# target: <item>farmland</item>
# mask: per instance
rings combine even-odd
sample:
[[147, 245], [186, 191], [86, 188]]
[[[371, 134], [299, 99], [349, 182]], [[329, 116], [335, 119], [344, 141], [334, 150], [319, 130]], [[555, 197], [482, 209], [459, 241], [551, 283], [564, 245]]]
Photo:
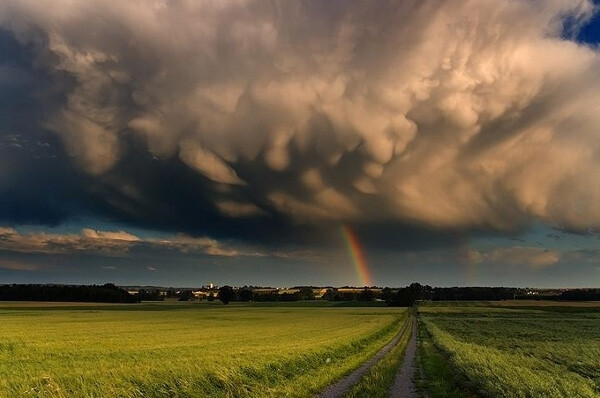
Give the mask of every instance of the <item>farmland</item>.
[[570, 306], [562, 304], [529, 302], [515, 303], [508, 302], [496, 303], [481, 302], [465, 303], [430, 303], [419, 308], [421, 322], [433, 342], [447, 359], [454, 372], [454, 377], [461, 376], [465, 387], [478, 395], [505, 397], [600, 397], [600, 308], [591, 304]]
[[[375, 307], [353, 307], [348, 304], [316, 301], [294, 303], [235, 303], [225, 306], [216, 302], [174, 302], [131, 304], [0, 303], [0, 397], [165, 397], [312, 397], [373, 357], [397, 335], [399, 342], [388, 351], [346, 392], [345, 397], [387, 397], [403, 359], [413, 320], [405, 308]], [[432, 397], [599, 397], [600, 392], [600, 307], [593, 303], [535, 302], [535, 301], [472, 302], [425, 302], [418, 306], [419, 341], [417, 387]]]
[[172, 396], [200, 397], [209, 396], [311, 396], [372, 356], [394, 336], [407, 318], [406, 309], [374, 308], [342, 308], [281, 306], [255, 307], [242, 305], [198, 304], [65, 305], [0, 303], [0, 388], [0, 397], [37, 396], [54, 397], [89, 396], [153, 397]]

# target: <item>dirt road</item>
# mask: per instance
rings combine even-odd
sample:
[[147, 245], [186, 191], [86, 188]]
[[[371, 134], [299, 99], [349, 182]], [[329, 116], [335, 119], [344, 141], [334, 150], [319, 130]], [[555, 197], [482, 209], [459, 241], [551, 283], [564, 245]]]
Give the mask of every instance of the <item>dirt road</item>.
[[396, 377], [394, 384], [390, 390], [390, 397], [395, 398], [413, 398], [417, 396], [413, 379], [415, 374], [415, 359], [417, 347], [416, 341], [417, 323], [415, 319], [413, 319], [411, 337], [405, 350], [403, 363]]
[[342, 396], [354, 385], [360, 380], [363, 375], [385, 355], [397, 344], [404, 333], [409, 322], [406, 322], [401, 330], [392, 341], [391, 341], [385, 346], [374, 356], [357, 369], [352, 372], [348, 375], [337, 382], [329, 386], [326, 390], [315, 396], [315, 398], [337, 398]]
[[357, 369], [337, 382], [329, 386], [326, 390], [315, 396], [315, 398], [337, 398], [341, 397], [347, 392], [366, 374], [368, 370], [386, 355], [393, 347], [397, 345], [400, 339], [404, 334], [409, 323], [412, 323], [411, 337], [409, 342], [405, 351], [405, 357], [401, 368], [390, 391], [391, 397], [416, 397], [413, 380], [414, 372], [414, 362], [416, 351], [416, 321], [413, 317], [412, 322], [407, 321], [396, 337], [385, 346], [374, 356]]

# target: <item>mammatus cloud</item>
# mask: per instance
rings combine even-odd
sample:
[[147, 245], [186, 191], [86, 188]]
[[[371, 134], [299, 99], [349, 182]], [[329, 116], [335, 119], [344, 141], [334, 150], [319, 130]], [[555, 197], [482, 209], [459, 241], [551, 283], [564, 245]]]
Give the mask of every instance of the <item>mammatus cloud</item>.
[[45, 233], [41, 232], [22, 234], [11, 228], [0, 227], [0, 250], [16, 252], [55, 254], [81, 252], [93, 253], [103, 255], [123, 255], [134, 248], [145, 248], [163, 250], [174, 250], [185, 253], [202, 253], [215, 256], [261, 255], [253, 252], [247, 253], [242, 251], [224, 247], [213, 239], [192, 237], [182, 234], [162, 239], [154, 238], [143, 239], [123, 231], [100, 231], [89, 229], [84, 229], [78, 234]]
[[[129, 142], [138, 141], [157, 159], [178, 159], [204, 179], [215, 210], [226, 217], [249, 218], [282, 215], [300, 222], [393, 220], [439, 228], [490, 228], [508, 231], [535, 220], [576, 229], [600, 228], [600, 73], [600, 52], [565, 38], [565, 24], [575, 28], [593, 15], [593, 3], [583, 0], [502, 1], [498, 0], [338, 2], [163, 2], [55, 1], [52, 7], [35, 0], [4, 0], [0, 5], [0, 25], [36, 51], [37, 65], [51, 75], [57, 90], [64, 94], [64, 102], [49, 108], [42, 125], [54, 131], [84, 170], [102, 180], [132, 150]], [[137, 241], [106, 236], [90, 237], [77, 234], [69, 244], [132, 245]], [[44, 248], [63, 244], [37, 236], [30, 245]], [[126, 196], [135, 191], [136, 180], [118, 183]], [[549, 254], [536, 254], [541, 264], [550, 262]]]

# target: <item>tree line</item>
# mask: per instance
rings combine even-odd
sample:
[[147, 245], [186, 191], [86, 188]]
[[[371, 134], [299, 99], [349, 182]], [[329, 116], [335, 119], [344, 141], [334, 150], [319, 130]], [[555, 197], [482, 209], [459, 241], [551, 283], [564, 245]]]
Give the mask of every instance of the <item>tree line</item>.
[[[545, 296], [541, 297], [528, 295], [526, 289], [505, 287], [435, 287], [413, 283], [408, 286], [400, 288], [393, 288], [373, 289], [365, 287], [364, 289], [342, 289], [328, 288], [321, 299], [331, 301], [370, 301], [381, 300], [385, 302], [387, 306], [412, 306], [417, 301], [495, 301], [521, 299], [536, 299], [574, 301], [600, 301], [600, 289], [577, 289], [567, 290], [553, 296]], [[235, 289], [229, 286], [224, 286], [219, 289], [218, 298], [225, 303], [236, 301], [244, 302], [253, 301], [295, 301], [315, 299], [314, 290], [309, 287], [303, 287], [292, 293], [279, 293], [275, 291], [264, 292], [260, 291], [255, 291], [250, 288]]]
[[[323, 300], [334, 301], [369, 301], [382, 300], [389, 306], [412, 306], [416, 301], [423, 300], [441, 301], [466, 300], [494, 301], [499, 300], [515, 299], [519, 294], [524, 293], [523, 289], [499, 287], [463, 287], [441, 288], [415, 283], [402, 288], [371, 289], [366, 287], [362, 289], [342, 289], [328, 288], [322, 297]], [[280, 293], [276, 291], [265, 292], [261, 291], [255, 291], [250, 288], [235, 289], [230, 286], [224, 286], [219, 289], [218, 298], [225, 303], [236, 301], [244, 302], [253, 301], [295, 301], [315, 299], [314, 290], [309, 287], [303, 287], [292, 293]]]
[[107, 283], [103, 285], [58, 285], [24, 284], [0, 285], [0, 301], [47, 301], [70, 302], [96, 302], [119, 303], [134, 303], [139, 301], [139, 298], [112, 284]]
[[280, 293], [275, 290], [269, 291], [257, 291], [247, 287], [236, 289], [227, 285], [219, 288], [217, 297], [224, 303], [227, 304], [232, 301], [247, 302], [253, 301], [258, 302], [289, 302], [305, 300], [315, 300], [315, 295], [313, 289], [309, 287], [302, 287], [292, 292], [288, 292]]
[[[501, 287], [435, 287], [414, 283], [406, 287], [377, 289], [366, 287], [362, 289], [327, 288], [320, 299], [331, 301], [355, 301], [366, 302], [379, 300], [390, 306], [411, 306], [417, 301], [429, 300], [434, 301], [492, 301], [516, 299], [535, 299], [577, 301], [600, 301], [600, 289], [575, 289], [563, 291], [553, 296], [528, 296], [525, 289]], [[195, 299], [191, 290], [171, 290], [161, 293], [161, 289], [141, 289], [135, 296], [113, 284], [108, 283], [103, 285], [64, 285], [20, 284], [0, 285], [0, 301], [42, 301], [132, 303], [151, 300], [162, 300], [166, 297], [185, 301]], [[230, 286], [223, 286], [216, 292], [212, 292], [206, 299], [210, 301], [218, 299], [224, 303], [235, 301], [242, 302], [288, 302], [317, 299], [314, 287], [299, 287], [282, 293], [276, 290], [258, 289], [251, 287], [234, 288]]]
[[567, 301], [600, 301], [600, 289], [574, 289], [572, 290], [564, 291], [559, 295], [559, 299]]

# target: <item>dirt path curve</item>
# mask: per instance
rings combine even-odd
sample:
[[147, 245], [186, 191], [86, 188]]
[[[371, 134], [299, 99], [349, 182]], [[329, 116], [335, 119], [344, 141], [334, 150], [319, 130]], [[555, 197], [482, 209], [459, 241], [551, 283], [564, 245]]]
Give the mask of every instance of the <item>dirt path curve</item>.
[[413, 316], [412, 323], [412, 331], [410, 339], [405, 350], [404, 359], [401, 368], [396, 376], [394, 384], [390, 390], [390, 398], [412, 398], [417, 397], [416, 389], [413, 381], [415, 372], [415, 359], [417, 347], [416, 339], [417, 329], [417, 321]]
[[315, 398], [339, 398], [344, 394], [355, 384], [359, 381], [362, 376], [375, 364], [397, 344], [403, 335], [410, 320], [407, 320], [401, 330], [392, 341], [391, 341], [385, 346], [374, 356], [348, 375], [337, 382], [331, 385], [321, 393], [315, 396]]

